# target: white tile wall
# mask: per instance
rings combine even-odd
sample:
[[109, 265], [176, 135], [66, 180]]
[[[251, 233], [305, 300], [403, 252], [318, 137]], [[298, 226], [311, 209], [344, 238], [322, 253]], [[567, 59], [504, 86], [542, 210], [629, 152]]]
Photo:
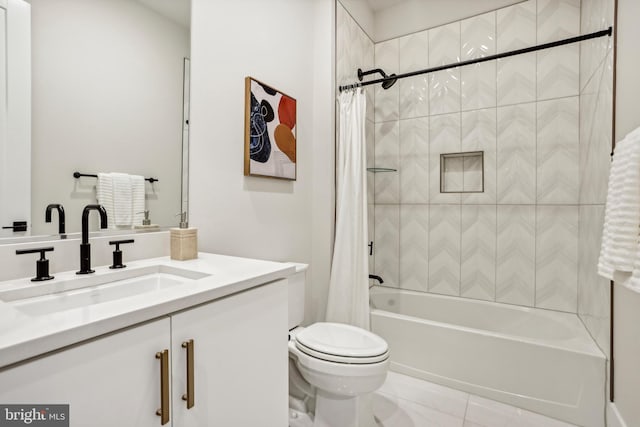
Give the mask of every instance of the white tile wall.
[[488, 62], [465, 67], [461, 68], [461, 107], [463, 111], [492, 107], [496, 106], [496, 65], [495, 61]]
[[[606, 196], [606, 186], [610, 163], [609, 153], [611, 150], [613, 62], [612, 39], [608, 37], [580, 43], [580, 62], [580, 185], [579, 238], [578, 313], [585, 325], [604, 353], [608, 356], [609, 348], [610, 313], [609, 309], [610, 291], [608, 282], [596, 274], [595, 270], [603, 220], [604, 203]], [[605, 29], [613, 24], [614, 0], [581, 0], [581, 33], [587, 33]]]
[[539, 102], [537, 106], [537, 203], [542, 204], [578, 204], [579, 122], [579, 97], [571, 97], [547, 101]]
[[429, 46], [429, 66], [432, 67], [449, 64], [460, 61], [460, 48], [461, 26], [460, 22], [455, 22], [450, 24], [438, 27], [428, 30]]
[[460, 295], [460, 266], [461, 226], [460, 222], [461, 216], [461, 210], [459, 205], [430, 205], [429, 216], [429, 253], [428, 292], [452, 295]]
[[577, 312], [577, 279], [578, 257], [578, 206], [540, 206], [536, 207], [536, 307], [573, 312]]
[[579, 45], [568, 45], [537, 52], [537, 99], [540, 100], [557, 98], [569, 96], [576, 96], [579, 92]]
[[580, 33], [580, 0], [537, 0], [537, 43], [541, 44], [579, 35]]
[[[400, 96], [399, 114], [401, 119], [408, 118], [420, 117], [429, 115], [429, 76], [423, 75], [398, 81]], [[402, 73], [428, 68], [429, 64], [429, 58], [428, 31], [418, 33], [403, 37], [399, 39], [399, 72]]]
[[531, 0], [508, 7], [497, 10], [497, 52], [505, 52], [532, 46], [536, 45], [536, 0]]
[[535, 227], [536, 223], [535, 219], [536, 211], [535, 206], [515, 205], [503, 205], [497, 207], [497, 234], [496, 301], [527, 306], [534, 306], [535, 302]]
[[[484, 192], [480, 193], [473, 193], [461, 194], [463, 204], [496, 204], [496, 108], [487, 109], [465, 112], [461, 114], [462, 126], [461, 152], [468, 152], [482, 151], [484, 154]], [[464, 188], [468, 189], [465, 182]]]
[[497, 60], [497, 103], [499, 106], [531, 102], [536, 100], [536, 55], [535, 52]]
[[399, 121], [400, 131], [400, 162], [399, 166], [400, 188], [400, 199], [401, 203], [429, 203], [429, 117], [424, 117], [415, 119], [403, 120]]
[[[429, 89], [430, 103], [430, 112], [432, 115], [443, 114], [460, 111], [461, 100], [460, 99], [460, 69], [456, 68], [430, 74], [430, 85]], [[461, 26], [459, 21], [451, 24], [432, 29], [428, 31], [429, 43], [429, 67], [460, 62], [460, 31]]]
[[[399, 168], [399, 121], [375, 123], [375, 159], [376, 167], [388, 168], [395, 169]], [[400, 199], [399, 174], [396, 172], [374, 173], [375, 185], [375, 203], [399, 203]]]
[[421, 291], [427, 291], [428, 278], [428, 248], [429, 216], [429, 209], [428, 205], [401, 205], [400, 210], [400, 282], [399, 284], [401, 288]]
[[[611, 72], [608, 68], [611, 59], [608, 39], [594, 41], [401, 80], [389, 91], [375, 88], [375, 166], [398, 168], [398, 174], [375, 174], [376, 228], [375, 235], [392, 246], [383, 250], [376, 240], [376, 268], [385, 271], [393, 285], [439, 293], [576, 312], [579, 288], [581, 313], [597, 335], [606, 322], [593, 303], [596, 293], [593, 277], [578, 286], [578, 269], [592, 253], [577, 247], [584, 230], [578, 227], [580, 218], [589, 218], [590, 246], [594, 245], [596, 214], [583, 212], [577, 204], [603, 204], [609, 163]], [[596, 31], [612, 20], [611, 0], [582, 0], [582, 15], [580, 0], [530, 0], [496, 11], [375, 45], [375, 64], [389, 73], [411, 71], [521, 48], [576, 35], [581, 32]], [[484, 193], [440, 193], [440, 154], [484, 150]], [[463, 172], [464, 160], [448, 162], [448, 186], [456, 188], [475, 188], [478, 176]], [[391, 257], [397, 262], [395, 271], [390, 262], [379, 258]]]
[[606, 200], [607, 185], [610, 166], [610, 155], [612, 144], [612, 136], [611, 127], [612, 119], [612, 105], [613, 101], [611, 85], [613, 72], [612, 67], [613, 52], [610, 52], [606, 59], [580, 95], [580, 139], [581, 143], [579, 168], [580, 172], [580, 191], [579, 198], [581, 204], [604, 204]]
[[495, 300], [496, 280], [496, 204], [492, 205], [476, 205], [462, 206], [461, 217], [461, 296], [492, 301]]
[[[430, 134], [429, 169], [430, 203], [460, 203], [461, 198], [459, 194], [445, 194], [440, 192], [440, 155], [444, 153], [455, 153], [461, 151], [461, 117], [459, 113], [450, 114], [430, 117], [430, 123], [429, 128]], [[461, 188], [462, 184], [462, 176], [460, 175], [459, 182], [453, 178], [450, 174], [447, 181], [456, 188]], [[462, 172], [462, 165], [460, 165], [459, 171]]]
[[604, 218], [604, 205], [585, 205], [579, 207], [579, 244], [578, 281], [579, 285], [578, 298], [578, 312], [598, 345], [605, 355], [609, 356], [609, 325], [610, 289], [609, 281], [597, 274], [597, 266], [601, 236], [601, 231]]
[[499, 204], [534, 204], [536, 199], [536, 103], [529, 103], [497, 108], [497, 199]]
[[496, 53], [496, 12], [490, 12], [461, 21], [461, 60], [463, 61], [492, 55]]
[[[375, 101], [375, 119], [376, 123], [396, 120], [399, 118], [399, 85], [395, 84], [390, 89], [386, 90], [382, 89], [380, 85], [374, 85]], [[380, 68], [384, 70], [387, 75], [399, 72], [399, 39], [393, 39], [375, 45], [375, 68]], [[380, 78], [379, 73], [371, 76], [366, 76], [365, 80]]]
[[400, 233], [400, 218], [399, 205], [376, 205], [374, 213], [374, 225], [375, 229], [374, 240], [374, 273], [384, 278], [385, 285], [397, 287], [399, 284], [399, 255]]

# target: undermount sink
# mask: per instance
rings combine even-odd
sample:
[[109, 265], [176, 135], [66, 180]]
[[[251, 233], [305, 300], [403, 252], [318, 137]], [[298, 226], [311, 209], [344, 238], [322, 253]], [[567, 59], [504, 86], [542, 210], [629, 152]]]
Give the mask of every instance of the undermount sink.
[[19, 289], [0, 290], [0, 300], [6, 302], [16, 309], [28, 315], [39, 316], [112, 301], [171, 288], [188, 284], [210, 275], [201, 272], [162, 265], [156, 265], [136, 269], [124, 270], [75, 278], [63, 279], [57, 282], [53, 281], [42, 285]]

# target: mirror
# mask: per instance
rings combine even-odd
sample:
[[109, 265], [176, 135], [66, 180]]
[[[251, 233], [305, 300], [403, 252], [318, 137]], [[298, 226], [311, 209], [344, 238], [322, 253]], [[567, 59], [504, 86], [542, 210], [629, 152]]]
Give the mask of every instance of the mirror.
[[[97, 177], [73, 177], [74, 172], [92, 175], [104, 172], [118, 172], [158, 179], [153, 183], [144, 181], [145, 210], [149, 210], [151, 223], [161, 226], [175, 226], [178, 222], [176, 214], [183, 209], [182, 190], [188, 171], [183, 169], [183, 153], [187, 153], [188, 133], [188, 91], [185, 95], [185, 72], [190, 54], [190, 0], [28, 0], [31, 6], [31, 235], [49, 235], [58, 233], [58, 214], [54, 211], [51, 223], [45, 223], [45, 209], [48, 204], [63, 204], [66, 215], [66, 233], [80, 232], [82, 208], [96, 202]], [[92, 229], [97, 230], [97, 219], [92, 217]], [[13, 200], [0, 200], [0, 204], [11, 204]], [[4, 233], [1, 237], [14, 236], [18, 233]]]

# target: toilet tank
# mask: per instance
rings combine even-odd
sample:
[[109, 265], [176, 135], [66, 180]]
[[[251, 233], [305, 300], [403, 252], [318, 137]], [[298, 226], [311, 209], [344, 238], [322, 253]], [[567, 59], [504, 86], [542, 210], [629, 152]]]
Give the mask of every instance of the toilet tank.
[[305, 298], [306, 273], [308, 268], [307, 264], [292, 263], [296, 266], [296, 271], [293, 275], [288, 277], [288, 318], [289, 330], [297, 326], [301, 325], [304, 319]]

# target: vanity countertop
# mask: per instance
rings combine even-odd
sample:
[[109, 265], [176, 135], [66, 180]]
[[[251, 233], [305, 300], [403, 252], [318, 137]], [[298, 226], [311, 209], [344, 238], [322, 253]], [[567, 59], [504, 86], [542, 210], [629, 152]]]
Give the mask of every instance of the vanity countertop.
[[[176, 312], [203, 303], [214, 300], [292, 275], [296, 270], [296, 265], [289, 263], [282, 263], [203, 253], [197, 259], [186, 261], [176, 261], [163, 257], [127, 262], [127, 271], [160, 265], [195, 271], [209, 275], [185, 285], [131, 296], [106, 302], [39, 316], [25, 314], [8, 303], [0, 301], [0, 368], [111, 332]], [[0, 283], [0, 289], [36, 286], [27, 278]], [[56, 277], [51, 283], [77, 277], [73, 271], [54, 274]], [[104, 266], [95, 268], [96, 276], [113, 274], [114, 270]]]

